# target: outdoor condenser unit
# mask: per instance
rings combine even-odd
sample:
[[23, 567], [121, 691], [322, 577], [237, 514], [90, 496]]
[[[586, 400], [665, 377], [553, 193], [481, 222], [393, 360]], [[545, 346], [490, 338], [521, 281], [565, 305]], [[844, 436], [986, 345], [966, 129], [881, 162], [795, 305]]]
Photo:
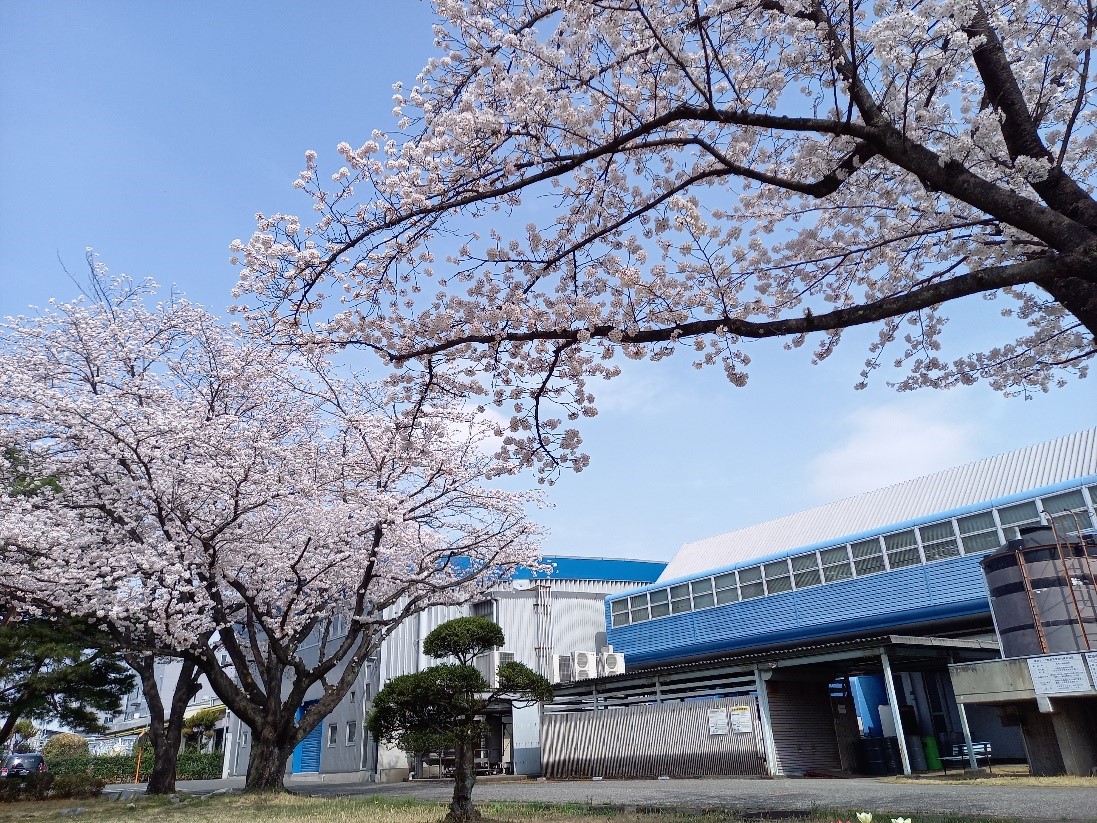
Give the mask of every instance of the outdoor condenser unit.
[[571, 654], [565, 655], [553, 655], [553, 682], [560, 684], [570, 683], [575, 680]]
[[611, 676], [625, 674], [625, 661], [623, 653], [609, 652], [605, 652], [598, 655], [598, 670], [599, 676]]
[[597, 657], [594, 652], [586, 651], [573, 651], [571, 656], [574, 678], [576, 681], [585, 679], [589, 679], [597, 677]]

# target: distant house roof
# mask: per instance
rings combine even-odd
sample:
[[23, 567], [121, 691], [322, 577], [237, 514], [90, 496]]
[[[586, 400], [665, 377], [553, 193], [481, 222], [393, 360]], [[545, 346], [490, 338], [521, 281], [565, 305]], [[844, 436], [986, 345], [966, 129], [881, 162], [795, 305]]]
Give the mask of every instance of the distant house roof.
[[[544, 556], [542, 560], [553, 565], [554, 569], [547, 577], [558, 579], [589, 580], [630, 582], [640, 584], [655, 582], [667, 564], [662, 562], [626, 559], [554, 556]], [[520, 567], [513, 576], [517, 579], [529, 579], [535, 576], [542, 577], [547, 575], [534, 575], [531, 570]]]
[[1006, 503], [1011, 496], [1034, 491], [1050, 491], [1059, 485], [1097, 479], [1097, 427], [904, 482], [783, 517], [683, 545], [663, 571], [659, 581], [677, 580], [710, 570], [748, 562], [804, 547], [849, 537], [936, 514], [950, 515], [982, 502]]

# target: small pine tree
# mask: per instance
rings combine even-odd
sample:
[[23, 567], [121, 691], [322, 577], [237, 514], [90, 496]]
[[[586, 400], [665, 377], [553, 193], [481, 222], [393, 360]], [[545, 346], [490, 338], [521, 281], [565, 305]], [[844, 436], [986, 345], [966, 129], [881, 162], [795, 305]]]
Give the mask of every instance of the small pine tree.
[[481, 816], [472, 803], [472, 793], [476, 780], [474, 757], [483, 733], [483, 722], [477, 719], [493, 702], [503, 699], [519, 705], [552, 700], [552, 691], [549, 682], [521, 663], [507, 661], [498, 667], [498, 687], [493, 690], [473, 664], [475, 656], [503, 645], [504, 635], [500, 627], [490, 620], [479, 617], [463, 617], [443, 623], [428, 634], [423, 643], [423, 652], [435, 659], [454, 658], [459, 662], [434, 665], [418, 673], [398, 676], [387, 683], [378, 694], [367, 723], [375, 739], [393, 742], [412, 753], [451, 748], [455, 750], [455, 783], [452, 801], [446, 819], [450, 823], [467, 823]]

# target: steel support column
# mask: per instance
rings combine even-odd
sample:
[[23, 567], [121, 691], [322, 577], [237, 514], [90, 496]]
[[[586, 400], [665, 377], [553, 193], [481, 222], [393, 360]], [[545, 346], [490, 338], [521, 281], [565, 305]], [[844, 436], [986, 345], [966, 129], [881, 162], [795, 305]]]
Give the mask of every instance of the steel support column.
[[886, 652], [881, 652], [881, 658], [883, 669], [886, 691], [891, 709], [893, 721], [898, 741], [904, 775], [911, 775], [910, 761], [895, 688], [889, 657]]
[[958, 701], [956, 702], [962, 732], [971, 769], [978, 769], [977, 760], [973, 750], [973, 744], [965, 707], [963, 703]]
[[759, 667], [755, 665], [754, 670], [757, 698], [761, 723], [766, 765], [770, 776], [777, 776], [779, 772], [779, 767], [773, 734], [766, 680]]

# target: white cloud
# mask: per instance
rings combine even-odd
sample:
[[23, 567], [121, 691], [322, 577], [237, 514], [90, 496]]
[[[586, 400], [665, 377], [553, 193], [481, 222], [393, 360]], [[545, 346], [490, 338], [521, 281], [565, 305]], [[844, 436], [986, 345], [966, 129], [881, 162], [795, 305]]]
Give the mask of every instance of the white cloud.
[[642, 362], [625, 362], [621, 374], [609, 380], [593, 379], [588, 381], [587, 390], [595, 395], [596, 405], [601, 412], [617, 414], [660, 414], [671, 413], [689, 401], [683, 386], [673, 380], [673, 371], [661, 365]]
[[844, 433], [839, 442], [810, 459], [807, 468], [810, 487], [821, 501], [831, 501], [896, 483], [972, 461], [980, 456], [979, 439], [980, 432], [975, 420], [948, 402], [930, 401], [902, 402], [853, 411], [840, 426]]

